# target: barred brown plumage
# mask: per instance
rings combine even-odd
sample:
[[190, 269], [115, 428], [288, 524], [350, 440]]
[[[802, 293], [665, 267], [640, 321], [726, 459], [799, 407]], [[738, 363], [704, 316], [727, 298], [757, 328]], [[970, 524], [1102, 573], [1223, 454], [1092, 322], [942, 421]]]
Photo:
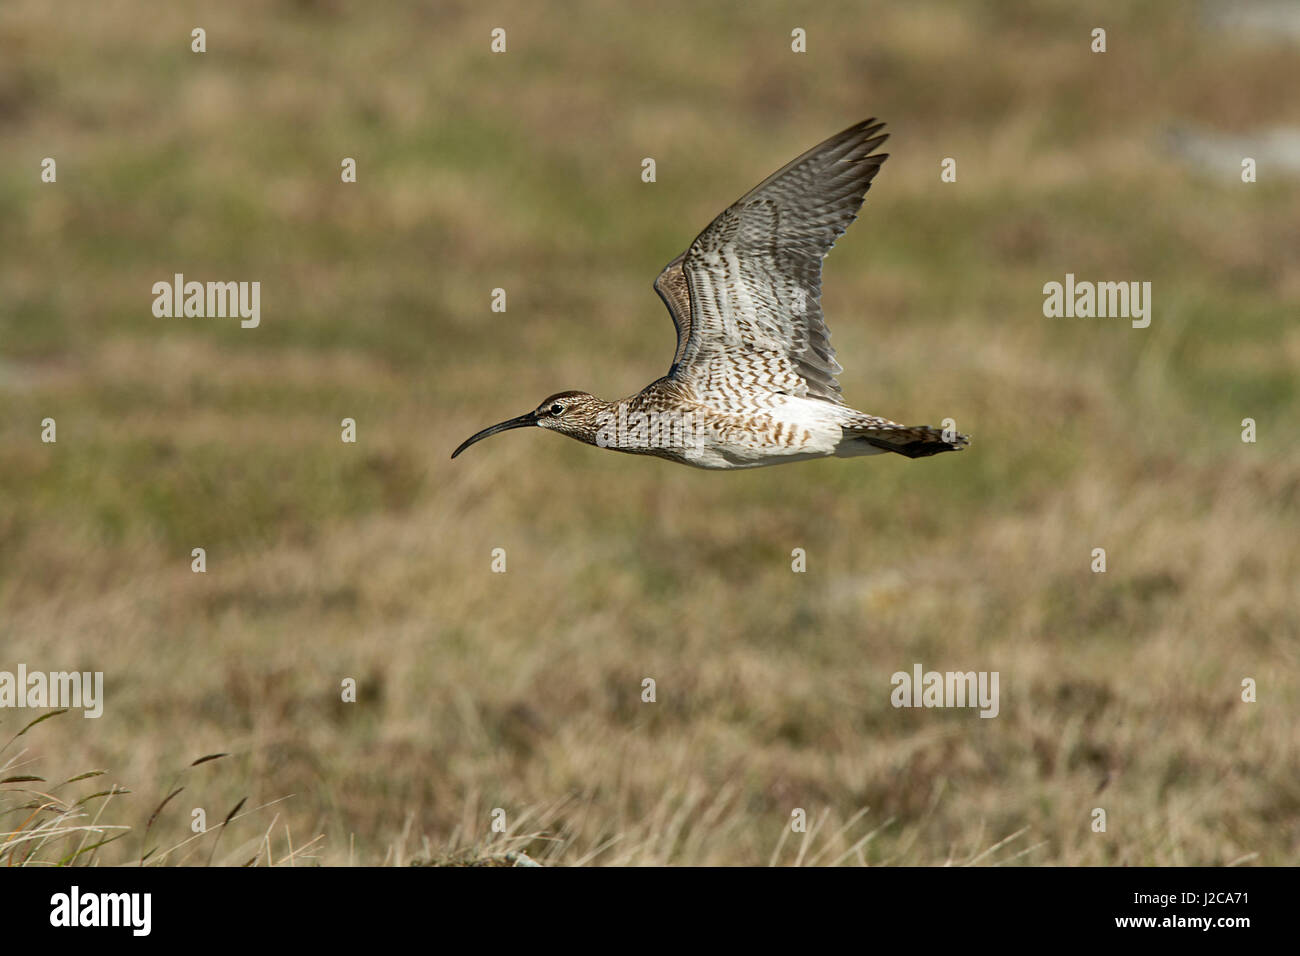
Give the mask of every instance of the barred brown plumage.
[[836, 376], [841, 372], [821, 308], [821, 262], [857, 215], [871, 183], [889, 154], [874, 152], [888, 137], [881, 124], [869, 118], [822, 142], [777, 171], [716, 217], [661, 273], [653, 285], [673, 319], [679, 341], [668, 374], [627, 399], [609, 403], [584, 392], [569, 391], [550, 396], [533, 411], [476, 433], [453, 452], [453, 459], [472, 444], [500, 431], [531, 426], [556, 431], [592, 445], [714, 469], [748, 468], [830, 456], [851, 457], [892, 452], [914, 459], [965, 447], [970, 439], [954, 430], [902, 425], [846, 406]]

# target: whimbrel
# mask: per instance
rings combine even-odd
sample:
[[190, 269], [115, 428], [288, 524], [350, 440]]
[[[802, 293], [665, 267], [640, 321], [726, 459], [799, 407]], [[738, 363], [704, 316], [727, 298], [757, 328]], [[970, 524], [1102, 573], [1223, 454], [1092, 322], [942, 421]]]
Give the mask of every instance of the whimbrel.
[[925, 426], [906, 426], [846, 406], [836, 376], [840, 371], [820, 306], [822, 260], [856, 217], [866, 193], [888, 154], [874, 152], [887, 138], [882, 124], [869, 118], [828, 139], [774, 173], [721, 214], [658, 277], [653, 286], [669, 310], [677, 332], [677, 348], [669, 373], [626, 399], [610, 403], [578, 390], [555, 393], [527, 413], [478, 432], [455, 449], [452, 458], [482, 439], [507, 430], [533, 426], [555, 431], [586, 443], [712, 469], [749, 468], [830, 456], [847, 457], [893, 452], [913, 459], [963, 448], [968, 436]]

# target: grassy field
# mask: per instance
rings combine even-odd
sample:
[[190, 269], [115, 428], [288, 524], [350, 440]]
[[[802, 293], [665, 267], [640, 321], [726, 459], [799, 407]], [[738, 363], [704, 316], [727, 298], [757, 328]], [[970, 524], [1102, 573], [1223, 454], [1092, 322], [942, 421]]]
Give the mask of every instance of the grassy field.
[[[1218, 27], [1191, 4], [915, 4], [717, 5], [534, 4], [279, 2], [164, 4], [7, 0], [0, 21], [0, 669], [104, 671], [104, 716], [58, 715], [9, 740], [41, 711], [0, 709], [0, 778], [38, 776], [0, 785], [0, 863], [53, 863], [116, 835], [77, 863], [473, 863], [521, 850], [544, 864], [1292, 864], [1300, 862], [1300, 455], [1296, 385], [1300, 359], [1300, 180], [1263, 160], [1253, 185], [1237, 173], [1261, 131], [1299, 124], [1293, 39]], [[457, 442], [565, 387], [623, 397], [667, 371], [674, 333], [650, 281], [719, 210], [806, 147], [872, 114], [890, 122], [890, 155], [859, 220], [826, 262], [824, 303], [851, 405], [917, 425], [953, 417], [974, 445], [956, 456], [825, 461], [727, 475], [609, 453], [532, 431], [498, 437], [448, 461]], [[1153, 322], [1044, 318], [1042, 285], [1065, 277], [1152, 282]], [[191, 279], [261, 281], [262, 321], [153, 317], [151, 285], [178, 272]], [[924, 668], [1000, 672], [1001, 713], [891, 707], [891, 673]], [[1170, 130], [1195, 130], [1245, 144], [1216, 172], [1171, 150]], [[507, 29], [507, 53], [488, 52], [493, 27]], [[357, 159], [357, 183], [339, 182], [342, 158]], [[1107, 53], [1088, 50], [1095, 26], [1108, 29]], [[190, 52], [193, 27], [207, 29], [207, 53]], [[790, 52], [793, 28], [807, 30], [808, 53]], [[57, 183], [40, 181], [42, 158], [57, 159]], [[940, 182], [942, 158], [957, 159], [957, 182]], [[344, 417], [357, 420], [357, 443], [339, 440]], [[507, 290], [508, 312], [490, 311], [492, 289]], [[657, 160], [657, 182], [640, 181], [642, 158]], [[42, 419], [56, 419], [57, 443], [41, 442]], [[197, 807], [210, 832], [190, 840]]]

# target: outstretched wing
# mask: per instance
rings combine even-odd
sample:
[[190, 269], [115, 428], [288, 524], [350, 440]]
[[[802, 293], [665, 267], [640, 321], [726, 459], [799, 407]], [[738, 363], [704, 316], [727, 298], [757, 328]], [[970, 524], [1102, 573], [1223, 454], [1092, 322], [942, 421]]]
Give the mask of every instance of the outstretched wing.
[[773, 390], [842, 403], [836, 376], [840, 371], [820, 307], [822, 259], [856, 217], [868, 187], [888, 154], [872, 153], [889, 135], [877, 135], [884, 125], [868, 119], [823, 142], [773, 174], [721, 214], [660, 275], [654, 286], [669, 308], [678, 331], [678, 346], [670, 376], [691, 383], [702, 395], [762, 384]]

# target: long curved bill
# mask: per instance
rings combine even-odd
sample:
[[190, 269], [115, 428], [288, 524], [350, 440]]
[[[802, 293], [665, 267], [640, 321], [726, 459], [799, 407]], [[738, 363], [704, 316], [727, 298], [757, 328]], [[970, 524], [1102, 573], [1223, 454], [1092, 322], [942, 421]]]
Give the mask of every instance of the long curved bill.
[[501, 432], [524, 427], [536, 426], [537, 422], [534, 414], [531, 412], [489, 427], [477, 433], [466, 440], [452, 453], [451, 458], [455, 458], [468, 447], [484, 439]]

